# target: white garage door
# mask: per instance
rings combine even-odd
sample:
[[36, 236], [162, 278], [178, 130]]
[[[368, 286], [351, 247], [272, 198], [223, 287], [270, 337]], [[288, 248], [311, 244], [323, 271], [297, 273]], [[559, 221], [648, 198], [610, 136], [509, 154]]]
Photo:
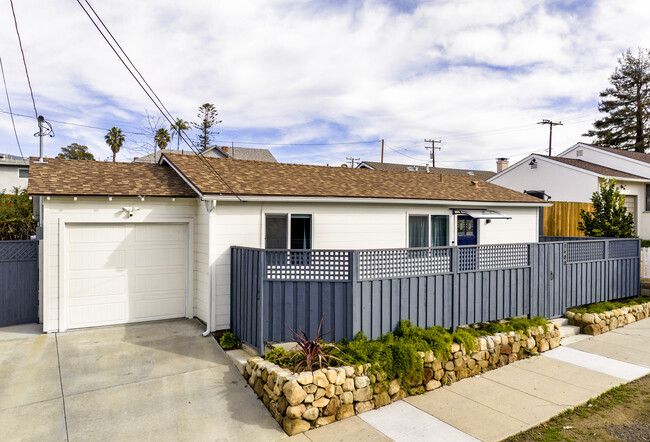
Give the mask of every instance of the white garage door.
[[74, 328], [181, 317], [185, 316], [187, 271], [186, 224], [78, 224], [67, 227], [68, 248], [66, 304], [68, 328]]

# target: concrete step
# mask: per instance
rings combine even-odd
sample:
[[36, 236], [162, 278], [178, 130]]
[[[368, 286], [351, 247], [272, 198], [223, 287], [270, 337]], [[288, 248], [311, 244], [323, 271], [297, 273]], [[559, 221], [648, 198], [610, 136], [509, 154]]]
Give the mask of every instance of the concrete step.
[[560, 336], [562, 339], [567, 337], [579, 335], [580, 333], [580, 327], [576, 326], [565, 325], [560, 327], [559, 326]]
[[247, 361], [251, 356], [247, 351], [241, 349], [232, 350], [226, 351], [226, 353], [240, 373], [243, 375]]
[[564, 326], [568, 326], [570, 324], [569, 323], [568, 319], [564, 317], [560, 317], [560, 318], [551, 319], [550, 322], [554, 324], [557, 329], [558, 327], [558, 329]]

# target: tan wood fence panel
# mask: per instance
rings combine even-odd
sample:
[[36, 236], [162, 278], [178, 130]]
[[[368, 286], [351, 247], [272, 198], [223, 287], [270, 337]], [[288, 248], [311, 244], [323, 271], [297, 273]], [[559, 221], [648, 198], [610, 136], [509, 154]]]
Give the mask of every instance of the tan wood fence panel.
[[581, 237], [585, 234], [578, 230], [578, 224], [580, 220], [580, 210], [592, 211], [593, 207], [591, 203], [573, 202], [563, 202], [557, 201], [552, 203], [553, 207], [544, 207], [544, 212], [543, 231], [545, 236]]

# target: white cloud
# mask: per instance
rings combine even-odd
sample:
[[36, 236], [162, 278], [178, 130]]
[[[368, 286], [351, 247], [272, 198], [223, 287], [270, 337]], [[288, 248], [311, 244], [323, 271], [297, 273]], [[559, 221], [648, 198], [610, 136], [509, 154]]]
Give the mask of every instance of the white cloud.
[[[422, 3], [411, 13], [401, 13], [377, 0], [326, 5], [321, 2], [291, 1], [226, 2], [194, 1], [188, 5], [170, 1], [140, 2], [116, 1], [92, 4], [173, 115], [195, 120], [197, 106], [205, 102], [215, 103], [223, 120], [218, 139], [270, 142], [329, 142], [385, 138], [389, 147], [412, 147], [399, 152], [419, 159], [412, 160], [387, 148], [386, 161], [427, 161], [423, 138], [443, 139], [443, 150], [436, 153], [442, 165], [494, 168], [493, 158], [546, 148], [548, 128], [536, 125], [541, 118], [568, 119], [554, 133], [558, 152], [579, 140], [595, 118], [598, 92], [603, 89], [621, 51], [629, 47], [650, 47], [650, 8], [641, 1], [626, 2], [603, 0], [575, 10], [559, 10], [553, 3], [541, 1], [438, 1]], [[155, 110], [76, 3], [16, 2], [16, 10], [39, 109], [47, 118], [103, 127], [117, 126], [136, 132], [144, 123], [144, 109]], [[9, 10], [0, 15], [0, 47], [16, 112], [29, 114], [31, 106]], [[279, 160], [339, 164], [348, 156], [379, 159], [379, 144], [346, 146], [272, 147]], [[72, 141], [87, 144], [101, 159], [111, 154], [100, 131], [55, 123], [56, 139], [46, 141], [50, 156]], [[37, 154], [34, 125], [26, 119], [18, 127], [29, 154]], [[17, 151], [7, 116], [0, 115], [1, 150]], [[125, 160], [131, 156], [126, 150], [118, 157]]]

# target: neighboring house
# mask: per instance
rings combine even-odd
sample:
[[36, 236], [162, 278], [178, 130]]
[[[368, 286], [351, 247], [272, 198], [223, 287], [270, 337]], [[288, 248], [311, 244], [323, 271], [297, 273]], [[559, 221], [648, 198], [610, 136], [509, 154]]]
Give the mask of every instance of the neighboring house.
[[8, 193], [12, 192], [15, 187], [23, 189], [27, 188], [29, 173], [29, 160], [11, 155], [5, 154], [0, 154], [0, 193], [4, 192]]
[[614, 178], [620, 187], [620, 191], [625, 197], [625, 203], [629, 212], [633, 214], [638, 235], [643, 238], [650, 238], [650, 155], [578, 143], [557, 156], [552, 157], [536, 154], [532, 154], [489, 179], [488, 182], [519, 191], [545, 196], [553, 201], [566, 202], [589, 203], [594, 192], [598, 191], [600, 182]]
[[393, 163], [387, 163], [366, 161], [362, 161], [356, 168], [380, 170], [406, 171], [438, 174], [460, 176], [465, 176], [474, 177], [475, 179], [486, 180], [495, 175], [495, 172], [489, 171], [464, 169], [444, 168], [434, 168], [427, 166], [421, 166]]
[[[271, 162], [278, 162], [268, 149], [235, 147], [221, 146], [223, 147], [213, 146], [202, 152], [202, 155], [206, 157], [225, 158], [229, 158], [245, 160]], [[155, 154], [149, 154], [142, 157], [134, 158], [134, 162], [140, 162], [157, 163], [160, 159], [162, 151], [158, 150]], [[168, 149], [164, 152], [186, 155], [196, 155], [192, 150], [174, 150]]]
[[538, 207], [546, 204], [536, 198], [469, 177], [384, 171], [371, 172], [345, 168], [208, 158], [209, 168], [196, 156], [164, 152], [159, 164], [98, 162], [46, 159], [47, 164], [32, 163], [29, 191], [39, 209], [43, 238], [41, 299], [43, 328], [47, 331], [179, 317], [196, 317], [207, 322], [209, 330], [226, 329], [230, 324], [230, 247], [235, 245], [260, 248], [329, 249], [367, 249], [417, 247], [470, 243], [488, 244], [538, 241]]

